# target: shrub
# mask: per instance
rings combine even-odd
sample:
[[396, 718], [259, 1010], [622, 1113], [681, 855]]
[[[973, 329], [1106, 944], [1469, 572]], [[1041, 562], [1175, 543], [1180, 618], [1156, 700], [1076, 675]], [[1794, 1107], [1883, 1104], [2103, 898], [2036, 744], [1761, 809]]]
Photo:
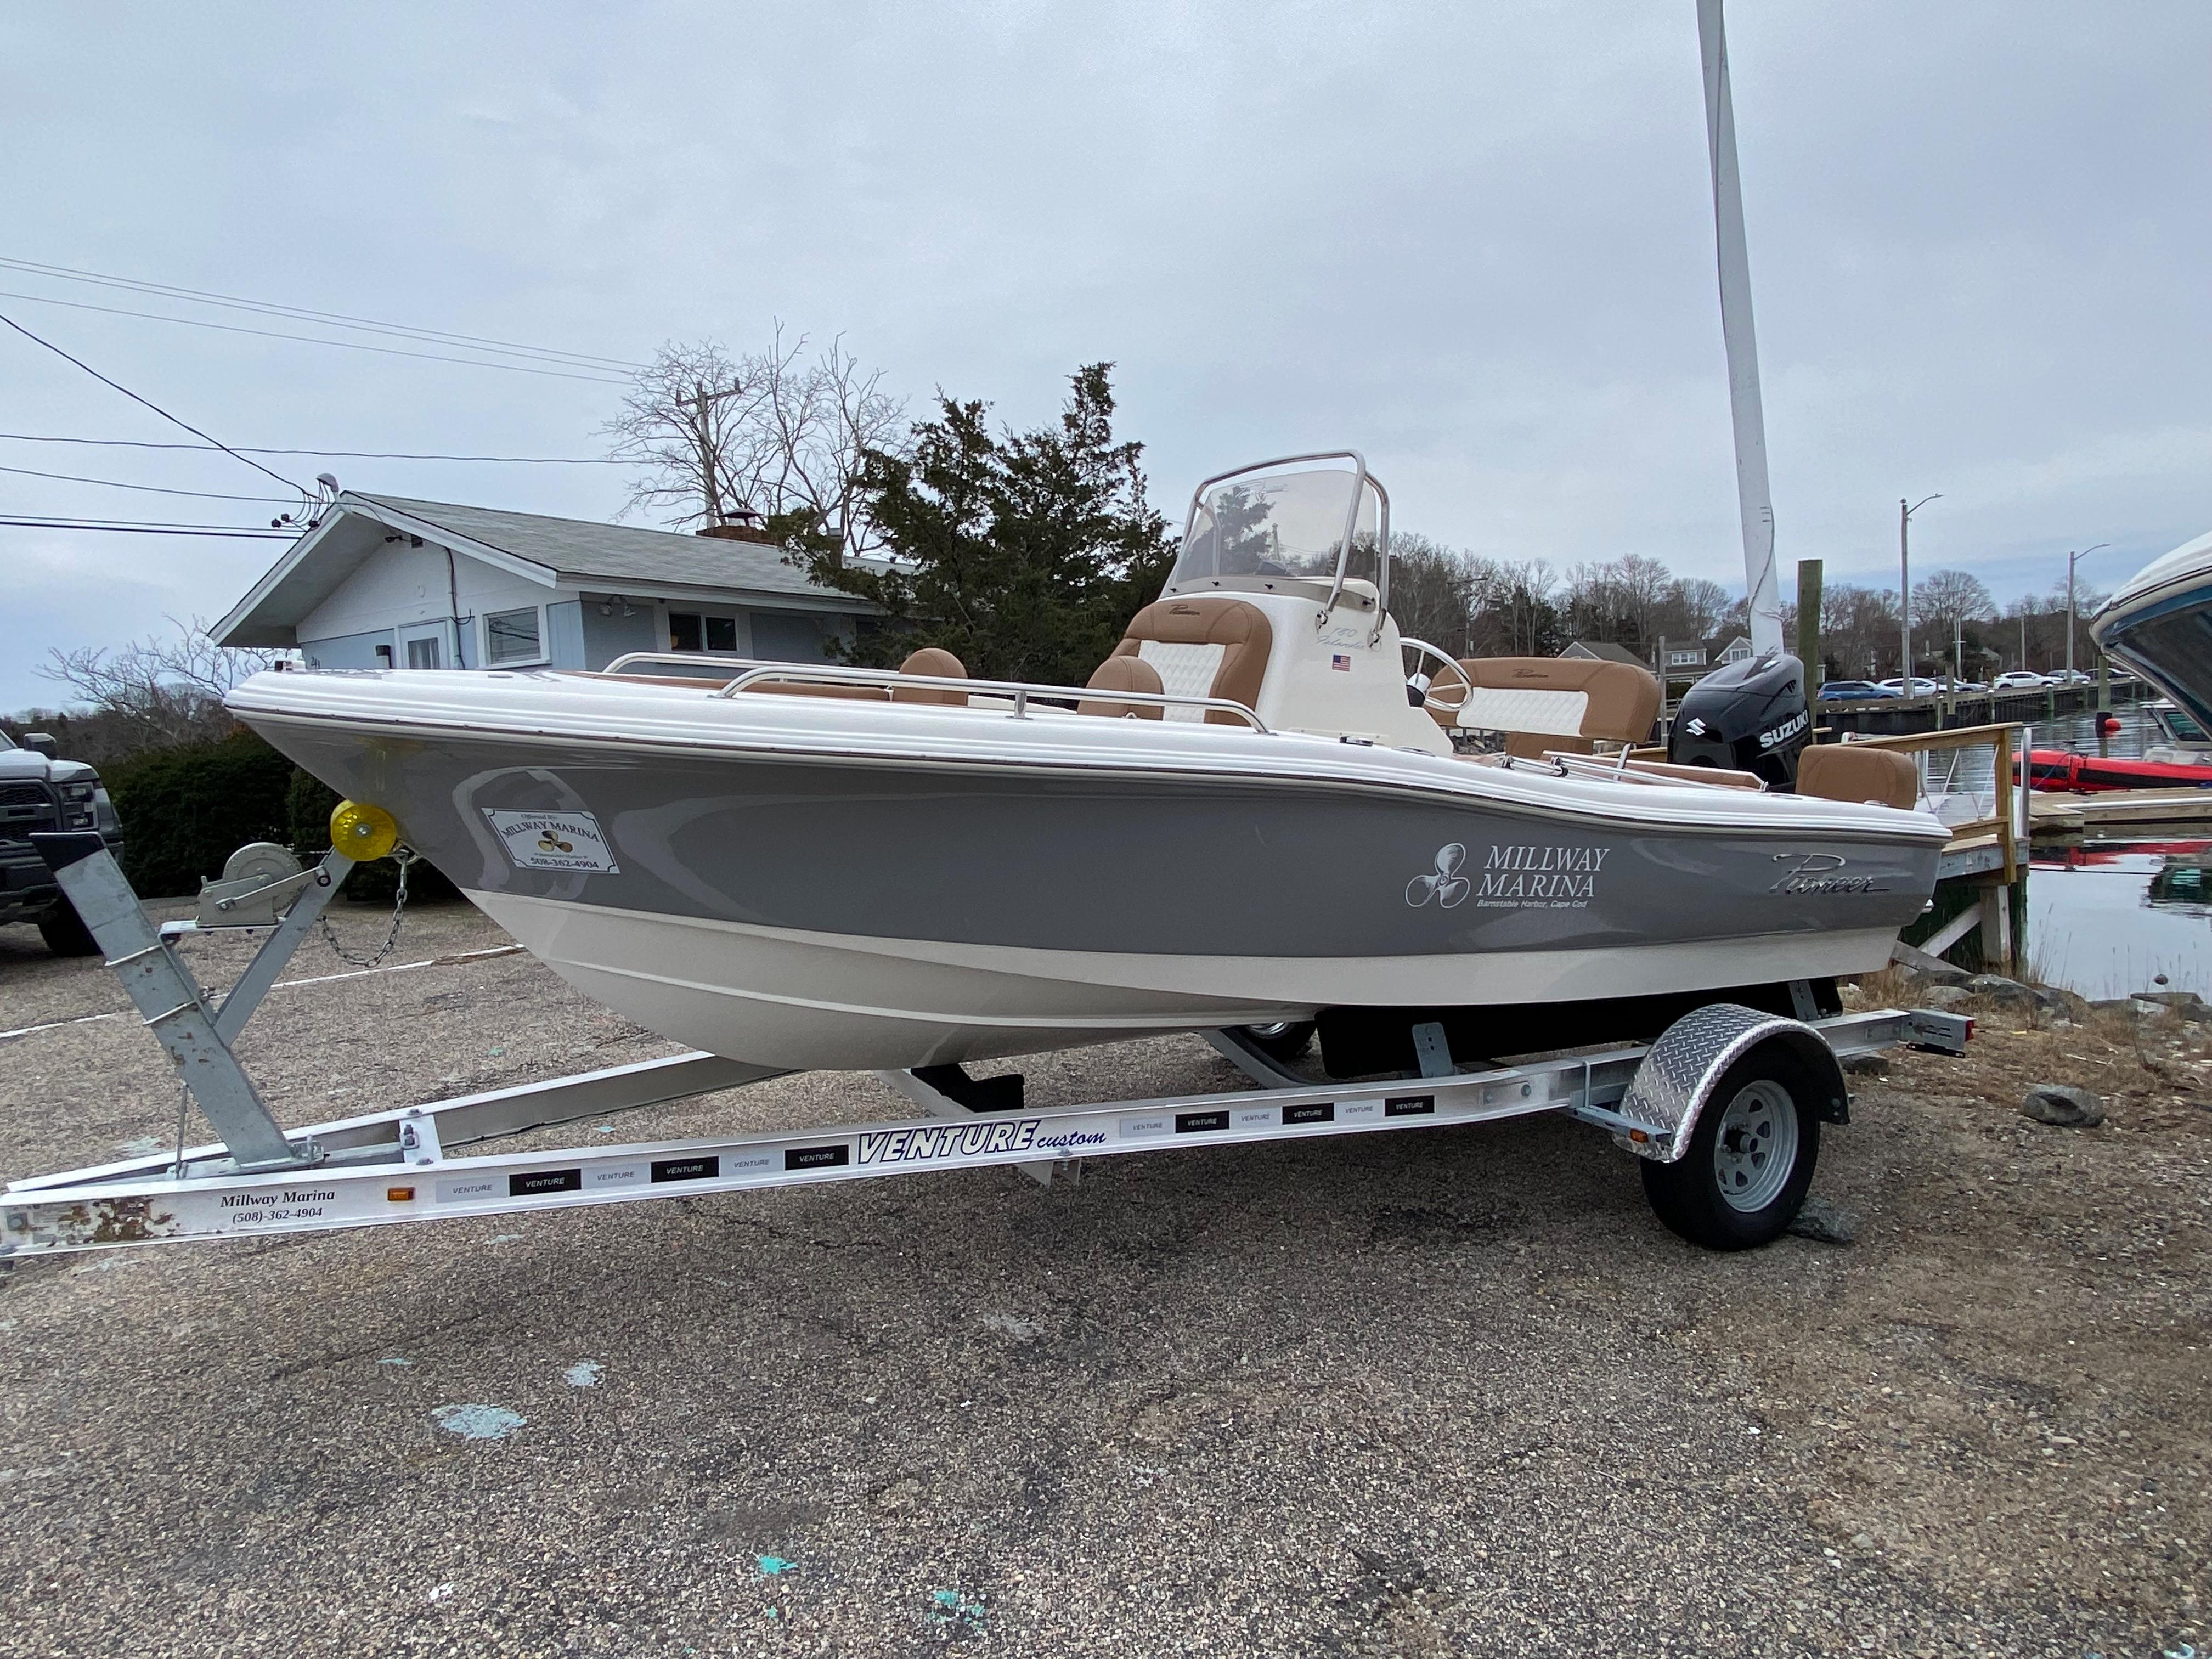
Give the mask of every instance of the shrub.
[[126, 838], [124, 868], [135, 890], [147, 896], [190, 896], [197, 892], [202, 880], [219, 876], [226, 858], [240, 845], [257, 841], [289, 842], [285, 802], [294, 769], [290, 763], [252, 731], [240, 730], [215, 741], [189, 744], [150, 752], [102, 774]]

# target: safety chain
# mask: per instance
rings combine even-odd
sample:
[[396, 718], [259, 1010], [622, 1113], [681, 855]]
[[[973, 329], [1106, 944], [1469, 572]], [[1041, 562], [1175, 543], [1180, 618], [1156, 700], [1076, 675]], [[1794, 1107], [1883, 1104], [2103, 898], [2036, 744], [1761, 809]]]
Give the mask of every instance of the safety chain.
[[421, 857], [411, 849], [403, 846], [396, 848], [391, 855], [398, 863], [398, 877], [395, 901], [389, 927], [380, 945], [373, 955], [363, 957], [349, 952], [340, 942], [330, 923], [327, 914], [319, 920], [322, 936], [338, 959], [352, 967], [365, 969], [380, 966], [396, 947], [409, 893], [409, 873], [412, 864]]

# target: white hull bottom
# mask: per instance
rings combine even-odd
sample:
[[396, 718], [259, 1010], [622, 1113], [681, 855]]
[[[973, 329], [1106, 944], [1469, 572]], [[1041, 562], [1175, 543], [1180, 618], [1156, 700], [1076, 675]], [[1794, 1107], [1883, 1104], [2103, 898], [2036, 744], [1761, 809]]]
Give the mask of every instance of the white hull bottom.
[[732, 1059], [796, 1070], [897, 1068], [1030, 1053], [1182, 1031], [1303, 1018], [1328, 1005], [1476, 1006], [1595, 1000], [1876, 971], [1888, 962], [1895, 930], [1747, 938], [1623, 948], [1436, 957], [1300, 957], [1153, 956], [1041, 950], [811, 933], [471, 890], [466, 896], [582, 994], [666, 1037]]

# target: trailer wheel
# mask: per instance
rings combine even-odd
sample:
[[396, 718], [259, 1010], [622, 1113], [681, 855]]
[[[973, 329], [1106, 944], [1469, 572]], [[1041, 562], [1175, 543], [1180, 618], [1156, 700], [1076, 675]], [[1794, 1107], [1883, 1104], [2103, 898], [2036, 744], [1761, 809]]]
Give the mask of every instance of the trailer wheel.
[[1820, 1125], [1813, 1103], [1821, 1097], [1821, 1081], [1803, 1060], [1782, 1043], [1769, 1042], [1756, 1047], [1730, 1066], [1711, 1091], [1684, 1155], [1675, 1163], [1644, 1162], [1641, 1168], [1647, 1196], [1662, 1223], [1686, 1240], [1718, 1251], [1752, 1249], [1769, 1243], [1785, 1231], [1802, 1205], [1816, 1165]]
[[1249, 1040], [1272, 1059], [1285, 1064], [1299, 1060], [1311, 1045], [1316, 1028], [1314, 1021], [1280, 1021], [1241, 1028]]
[[63, 896], [37, 919], [37, 927], [50, 952], [58, 957], [80, 957], [99, 954], [100, 947], [70, 902]]

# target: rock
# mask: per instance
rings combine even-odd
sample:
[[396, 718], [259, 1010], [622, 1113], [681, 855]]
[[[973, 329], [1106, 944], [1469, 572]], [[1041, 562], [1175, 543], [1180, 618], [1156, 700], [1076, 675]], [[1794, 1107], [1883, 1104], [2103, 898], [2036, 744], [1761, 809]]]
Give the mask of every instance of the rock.
[[2024, 1097], [2021, 1109], [2023, 1114], [2035, 1121], [2056, 1127], [2095, 1127], [2105, 1121], [2105, 1111], [2100, 1097], [2089, 1091], [2072, 1085], [2048, 1084], [2033, 1086]]
[[1788, 1231], [1794, 1235], [1824, 1243], [1848, 1246], [1855, 1243], [1861, 1228], [1860, 1218], [1855, 1212], [1839, 1206], [1820, 1196], [1811, 1195], [1805, 1200]]
[[1939, 983], [1929, 986], [1922, 994], [1922, 1000], [1929, 1007], [1948, 1010], [1972, 1000], [1974, 994], [1962, 984]]
[[2145, 1001], [2131, 996], [2115, 999], [2101, 1000], [2090, 1003], [2090, 1007], [2098, 1012], [2123, 1013], [2138, 1018], [2149, 1017], [2166, 1012], [2161, 1005]]
[[1879, 1054], [1863, 1054], [1851, 1056], [1842, 1060], [1842, 1069], [1850, 1075], [1887, 1076], [1892, 1068], [1888, 1056]]
[[2036, 986], [2029, 988], [2037, 1006], [2046, 1012], [2077, 1019], [2086, 1015], [2091, 1007], [2089, 1001], [2076, 993], [2058, 987]]
[[1966, 983], [1966, 988], [1975, 995], [2006, 1006], [2025, 1006], [2035, 1002], [2035, 995], [2027, 986], [2017, 981], [2001, 975], [1984, 974], [1972, 976]]

